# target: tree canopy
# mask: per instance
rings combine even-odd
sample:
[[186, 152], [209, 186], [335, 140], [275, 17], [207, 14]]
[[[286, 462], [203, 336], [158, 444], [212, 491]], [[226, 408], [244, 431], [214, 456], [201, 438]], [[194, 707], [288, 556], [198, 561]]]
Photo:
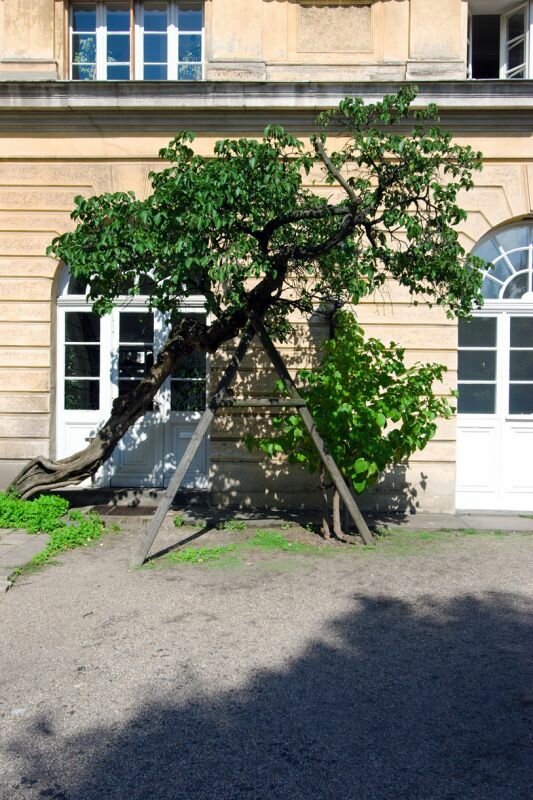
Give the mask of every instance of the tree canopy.
[[[413, 113], [410, 108], [417, 92], [408, 86], [377, 103], [365, 104], [361, 98], [345, 98], [336, 110], [322, 114], [309, 144], [276, 125], [269, 126], [261, 139], [242, 138], [218, 141], [211, 156], [195, 154], [192, 133], [180, 132], [160, 154], [167, 166], [150, 174], [152, 192], [145, 200], [123, 191], [89, 198], [77, 197], [72, 216], [78, 227], [54, 239], [48, 252], [68, 265], [74, 275], [89, 285], [89, 299], [98, 313], [107, 313], [120, 295], [138, 293], [140, 280], [150, 279], [150, 305], [169, 317], [169, 337], [153, 367], [133, 392], [115, 401], [112, 415], [86, 450], [57, 462], [37, 458], [16, 478], [15, 487], [25, 496], [82, 479], [97, 470], [129, 427], [145, 412], [162, 382], [194, 349], [213, 353], [242, 330], [250, 309], [263, 317], [272, 334], [282, 339], [289, 330], [289, 316], [295, 309], [306, 314], [333, 297], [354, 305], [381, 286], [389, 275], [426, 302], [443, 306], [450, 315], [467, 315], [479, 298], [480, 275], [460, 243], [456, 226], [467, 216], [458, 203], [458, 192], [472, 188], [474, 171], [481, 167], [481, 156], [470, 148], [454, 144], [450, 133], [439, 127], [436, 107]], [[190, 293], [203, 295], [209, 316], [207, 324], [179, 316], [180, 302]], [[313, 191], [312, 180], [331, 188], [330, 194]]]

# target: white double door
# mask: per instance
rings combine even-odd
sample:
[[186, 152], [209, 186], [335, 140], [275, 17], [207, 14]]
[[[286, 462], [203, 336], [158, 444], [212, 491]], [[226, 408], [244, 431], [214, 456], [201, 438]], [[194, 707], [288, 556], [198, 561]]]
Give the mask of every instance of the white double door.
[[456, 507], [463, 510], [533, 511], [533, 309], [531, 303], [517, 302], [487, 303], [485, 309], [474, 316], [471, 322], [461, 322], [459, 328], [459, 391], [457, 429], [457, 484]]
[[[86, 304], [69, 304], [58, 307], [58, 348], [56, 436], [58, 457], [64, 457], [84, 448], [110, 415], [113, 401], [132, 390], [152, 364], [166, 337], [166, 327], [163, 317], [141, 305], [132, 305], [114, 309], [110, 315], [98, 318]], [[156, 396], [151, 409], [131, 427], [116, 447], [111, 459], [101, 469], [92, 481], [99, 486], [159, 488], [166, 486], [195, 429], [205, 404], [206, 388], [206, 371], [205, 356], [197, 355], [188, 360], [177, 373], [166, 381]], [[181, 485], [191, 488], [204, 488], [207, 484], [207, 440], [205, 440]]]

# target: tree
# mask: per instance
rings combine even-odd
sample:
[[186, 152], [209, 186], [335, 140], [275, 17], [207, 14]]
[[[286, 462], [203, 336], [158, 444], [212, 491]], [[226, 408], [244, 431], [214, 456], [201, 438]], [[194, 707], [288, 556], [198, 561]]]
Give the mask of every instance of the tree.
[[[115, 401], [111, 415], [86, 449], [55, 462], [41, 456], [28, 464], [14, 481], [14, 488], [24, 497], [80, 481], [97, 471], [132, 424], [145, 412], [165, 378], [195, 350], [213, 353], [238, 334], [247, 322], [247, 310], [255, 310], [278, 339], [288, 335], [290, 311], [310, 312], [319, 303], [332, 297], [354, 304], [381, 286], [389, 275], [427, 302], [444, 306], [450, 314], [466, 315], [479, 297], [480, 278], [459, 243], [455, 227], [466, 215], [457, 202], [458, 191], [471, 188], [473, 171], [481, 168], [481, 155], [452, 142], [451, 135], [438, 127], [435, 106], [414, 114], [409, 110], [417, 92], [409, 86], [377, 103], [365, 105], [360, 98], [345, 98], [336, 111], [321, 114], [310, 147], [277, 125], [268, 126], [262, 140], [244, 139], [218, 141], [212, 157], [198, 156], [190, 146], [194, 135], [183, 131], [159, 154], [170, 166], [151, 174], [152, 193], [145, 201], [121, 192], [88, 198], [78, 197], [71, 217], [78, 223], [76, 229], [53, 240], [48, 252], [68, 264], [75, 276], [87, 282], [94, 311], [108, 313], [118, 295], [138, 292], [138, 278], [149, 275], [152, 283], [150, 305], [168, 315], [169, 335], [152, 369], [131, 393]], [[202, 294], [212, 322], [208, 325], [179, 316], [179, 303], [189, 293]], [[339, 198], [316, 194], [304, 187], [304, 177], [317, 165]], [[400, 126], [414, 119], [414, 127], [406, 135]], [[328, 148], [327, 131], [333, 130], [334, 149]]]
[[[322, 438], [327, 442], [333, 458], [348, 483], [359, 493], [375, 483], [383, 470], [407, 458], [416, 450], [423, 449], [436, 432], [438, 418], [449, 418], [453, 412], [447, 398], [436, 395], [434, 384], [442, 379], [446, 367], [433, 363], [406, 365], [404, 349], [393, 342], [388, 345], [374, 338], [365, 339], [363, 331], [350, 311], [337, 311], [333, 316], [333, 336], [323, 344], [324, 357], [317, 369], [299, 371], [299, 392], [305, 400]], [[330, 537], [329, 501], [328, 490], [333, 488], [328, 482], [322, 463], [299, 414], [287, 412], [273, 418], [274, 437], [246, 437], [249, 448], [257, 447], [271, 457], [284, 454], [290, 462], [303, 465], [311, 472], [320, 471], [324, 501], [322, 531], [326, 539]], [[340, 515], [341, 500], [335, 488], [331, 503], [333, 507], [333, 530], [338, 537], [343, 537]], [[277, 386], [283, 393], [283, 383]]]

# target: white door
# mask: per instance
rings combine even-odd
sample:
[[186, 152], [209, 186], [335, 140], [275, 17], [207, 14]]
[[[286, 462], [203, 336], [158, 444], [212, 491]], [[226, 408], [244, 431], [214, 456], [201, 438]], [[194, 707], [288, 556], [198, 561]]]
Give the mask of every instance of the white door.
[[[85, 447], [110, 414], [113, 400], [128, 393], [141, 379], [152, 364], [165, 339], [166, 327], [162, 315], [148, 310], [144, 297], [129, 298], [122, 307], [115, 308], [110, 315], [100, 318], [93, 313], [85, 300], [84, 288], [67, 274], [62, 280], [58, 302], [57, 324], [58, 334], [58, 365], [56, 431], [57, 457], [65, 457]], [[205, 406], [206, 394], [206, 357], [196, 353], [162, 386], [149, 410], [132, 427], [118, 444], [111, 458], [93, 479], [92, 484], [100, 486], [160, 488], [166, 485], [195, 428]], [[189, 488], [205, 488], [207, 484], [207, 438], [191, 466], [182, 485]], [[203, 314], [200, 298], [182, 313]]]
[[464, 509], [515, 511], [533, 511], [533, 307], [528, 311], [522, 307], [518, 310], [498, 311], [476, 315], [471, 322], [461, 322], [459, 329], [459, 385], [457, 451], [457, 508]]
[[475, 313], [471, 321], [459, 323], [458, 417], [457, 422], [457, 484], [456, 505], [458, 509], [515, 511], [533, 511], [533, 224], [526, 220], [490, 232], [474, 247], [473, 254], [487, 261], [483, 274], [482, 292], [485, 302], [483, 309]]

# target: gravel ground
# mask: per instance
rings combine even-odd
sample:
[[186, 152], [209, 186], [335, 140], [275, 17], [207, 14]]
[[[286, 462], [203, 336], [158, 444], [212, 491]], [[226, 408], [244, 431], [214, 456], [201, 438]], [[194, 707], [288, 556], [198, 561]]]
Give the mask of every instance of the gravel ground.
[[[65, 554], [60, 564], [19, 580], [0, 602], [0, 798], [10, 799], [91, 800], [281, 798], [364, 800], [531, 800], [533, 793], [532, 535], [443, 535], [442, 540], [383, 545], [371, 552], [347, 546], [326, 548], [328, 553], [251, 553], [225, 566], [179, 565], [131, 572], [126, 569], [136, 534], [109, 535], [101, 545]], [[176, 533], [166, 530], [160, 545], [176, 540]]]

